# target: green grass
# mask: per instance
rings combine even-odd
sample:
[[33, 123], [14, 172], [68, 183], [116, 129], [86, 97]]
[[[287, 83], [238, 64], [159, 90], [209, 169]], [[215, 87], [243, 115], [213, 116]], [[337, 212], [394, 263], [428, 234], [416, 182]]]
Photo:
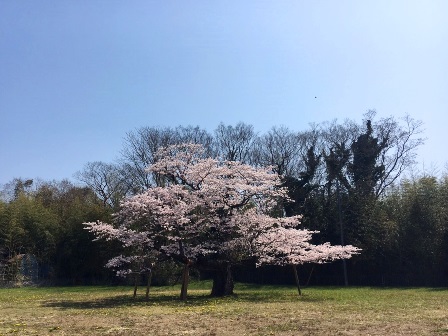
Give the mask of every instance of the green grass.
[[0, 289], [0, 335], [212, 335], [448, 335], [448, 289], [416, 288], [403, 289], [389, 288], [306, 288], [302, 297], [298, 297], [295, 287], [263, 286], [236, 284], [235, 296], [223, 298], [211, 298], [209, 294], [211, 286], [210, 282], [191, 283], [189, 290], [189, 298], [186, 302], [178, 301], [179, 286], [151, 288], [151, 297], [149, 302], [144, 301], [144, 288], [140, 289], [137, 299], [132, 299], [132, 287], [72, 287]]

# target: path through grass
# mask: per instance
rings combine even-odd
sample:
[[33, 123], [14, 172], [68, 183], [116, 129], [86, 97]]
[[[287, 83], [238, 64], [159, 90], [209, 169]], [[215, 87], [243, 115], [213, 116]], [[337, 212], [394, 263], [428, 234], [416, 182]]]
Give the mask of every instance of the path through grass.
[[178, 301], [179, 287], [152, 287], [150, 302], [144, 302], [144, 288], [136, 300], [132, 299], [132, 289], [127, 287], [81, 287], [0, 289], [0, 335], [205, 335], [395, 335], [448, 335], [448, 289], [430, 289], [426, 288], [410, 289], [348, 288], [307, 288], [302, 297], [298, 297], [294, 287], [257, 286], [238, 284], [235, 289], [236, 296], [218, 299], [209, 297], [211, 284], [207, 282], [192, 284], [189, 291], [190, 297], [187, 302]]

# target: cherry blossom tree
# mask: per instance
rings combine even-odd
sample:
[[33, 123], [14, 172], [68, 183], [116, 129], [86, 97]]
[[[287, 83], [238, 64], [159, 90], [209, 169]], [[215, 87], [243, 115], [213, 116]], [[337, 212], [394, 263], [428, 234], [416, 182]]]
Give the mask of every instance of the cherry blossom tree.
[[[174, 257], [175, 245], [181, 243], [191, 231], [187, 231], [183, 227], [188, 221], [187, 215], [195, 205], [187, 200], [188, 193], [182, 186], [171, 186], [166, 188], [157, 187], [151, 188], [142, 193], [127, 199], [122, 202], [120, 211], [114, 215], [114, 224], [95, 222], [84, 223], [87, 229], [94, 233], [97, 239], [115, 240], [120, 242], [127, 253], [127, 256], [120, 255], [110, 260], [105, 266], [115, 270], [118, 276], [146, 274], [148, 278], [147, 296], [149, 292], [150, 277], [152, 268], [162, 257], [168, 255]], [[184, 256], [195, 255], [195, 253], [188, 250]]]
[[252, 256], [251, 245], [247, 238], [248, 228], [252, 228], [255, 232], [259, 232], [265, 224], [256, 215], [273, 211], [277, 203], [277, 199], [286, 197], [286, 190], [280, 187], [279, 176], [273, 173], [271, 168], [256, 168], [236, 161], [220, 160], [204, 157], [202, 147], [197, 145], [181, 145], [168, 147], [159, 151], [159, 158], [156, 164], [152, 165], [150, 170], [166, 177], [167, 185], [180, 185], [188, 190], [194, 204], [193, 216], [188, 224], [188, 231], [192, 232], [196, 240], [195, 245], [203, 251], [196, 258], [195, 265], [215, 271], [212, 294], [218, 296], [231, 294], [233, 290], [233, 282], [231, 274], [231, 265]]
[[99, 238], [114, 239], [119, 240], [125, 247], [167, 256], [184, 264], [183, 284], [180, 298], [186, 299], [189, 267], [193, 266], [214, 271], [212, 295], [217, 296], [233, 294], [233, 281], [231, 273], [231, 266], [240, 261], [256, 258], [259, 264], [289, 264], [294, 265], [306, 262], [320, 262], [349, 257], [358, 250], [351, 246], [333, 247], [328, 244], [320, 245], [313, 245], [309, 242], [314, 232], [297, 228], [300, 223], [301, 216], [283, 217], [282, 202], [287, 199], [287, 190], [281, 186], [280, 177], [272, 171], [272, 167], [255, 167], [235, 161], [221, 160], [206, 157], [202, 145], [182, 144], [161, 148], [157, 153], [157, 161], [149, 167], [148, 171], [163, 177], [163, 186], [151, 188], [124, 201], [119, 212], [115, 216], [114, 225], [99, 223], [86, 223], [88, 229]]
[[297, 271], [297, 266], [307, 263], [325, 263], [340, 259], [348, 259], [354, 254], [358, 254], [360, 249], [350, 245], [343, 246], [339, 245], [332, 245], [328, 243], [317, 245], [311, 244], [312, 235], [320, 231], [299, 230], [290, 227], [279, 226], [261, 234], [255, 242], [258, 259], [258, 265], [268, 264], [279, 265], [283, 266], [288, 265], [292, 266], [299, 295], [301, 295], [301, 291], [299, 279]]
[[146, 297], [148, 301], [149, 295], [152, 273], [152, 269], [161, 254], [153, 247], [153, 242], [145, 236], [145, 232], [138, 232], [122, 225], [117, 228], [110, 224], [98, 221], [94, 222], [84, 223], [90, 231], [96, 235], [95, 240], [103, 239], [108, 240], [115, 240], [120, 242], [127, 253], [126, 255], [121, 254], [109, 260], [105, 266], [114, 270], [117, 276], [124, 277], [132, 275], [134, 278], [134, 298], [136, 298], [138, 282], [141, 274], [146, 275], [147, 280]]

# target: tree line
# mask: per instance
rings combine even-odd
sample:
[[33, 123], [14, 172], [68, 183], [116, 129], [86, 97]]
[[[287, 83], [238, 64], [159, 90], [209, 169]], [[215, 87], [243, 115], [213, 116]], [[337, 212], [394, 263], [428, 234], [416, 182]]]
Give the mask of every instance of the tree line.
[[[54, 282], [79, 283], [100, 283], [118, 281], [102, 266], [121, 249], [112, 242], [92, 242], [93, 236], [83, 228], [82, 223], [99, 220], [109, 222], [113, 213], [119, 212], [122, 200], [152, 188], [165, 186], [166, 181], [159, 173], [145, 169], [159, 161], [156, 154], [160, 147], [185, 143], [201, 144], [207, 157], [239, 162], [255, 167], [267, 167], [280, 176], [282, 185], [288, 189], [288, 196], [295, 202], [284, 202], [283, 207], [285, 216], [302, 215], [302, 227], [321, 232], [312, 239], [315, 244], [353, 245], [363, 249], [361, 254], [349, 260], [333, 264], [301, 267], [300, 271], [310, 284], [391, 285], [417, 285], [440, 286], [448, 284], [448, 269], [446, 261], [448, 256], [447, 203], [447, 176], [433, 176], [422, 174], [406, 179], [403, 174], [415, 164], [417, 148], [423, 144], [421, 123], [407, 116], [401, 119], [391, 118], [376, 119], [375, 112], [368, 112], [361, 123], [348, 120], [341, 123], [337, 121], [310, 125], [307, 131], [295, 132], [284, 126], [277, 126], [263, 134], [256, 133], [252, 125], [240, 123], [233, 126], [220, 123], [213, 134], [199, 127], [143, 127], [127, 133], [118, 160], [112, 163], [90, 162], [74, 175], [81, 184], [75, 185], [68, 181], [50, 182], [16, 179], [4, 187], [0, 204], [0, 247], [3, 278], [13, 269], [14, 259], [24, 255], [33, 255], [42, 266], [39, 271], [43, 277]], [[270, 282], [289, 281], [290, 275], [272, 266], [255, 269], [254, 264], [243, 264], [234, 274], [237, 280]], [[175, 279], [177, 266], [173, 263], [155, 271], [156, 283]]]

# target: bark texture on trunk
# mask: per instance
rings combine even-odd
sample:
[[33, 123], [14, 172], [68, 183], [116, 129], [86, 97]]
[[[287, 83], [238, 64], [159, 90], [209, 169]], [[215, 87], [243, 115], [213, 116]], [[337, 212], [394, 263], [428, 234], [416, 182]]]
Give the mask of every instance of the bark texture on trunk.
[[193, 262], [186, 257], [185, 255], [183, 243], [180, 239], [179, 244], [179, 250], [180, 254], [176, 258], [176, 259], [181, 261], [184, 263], [184, 267], [182, 277], [182, 284], [180, 296], [180, 299], [184, 301], [187, 300], [187, 293], [189, 278], [189, 272], [191, 265], [192, 267]]
[[188, 263], [184, 264], [184, 268], [182, 278], [182, 285], [181, 290], [180, 299], [184, 301], [187, 300], [187, 293], [189, 278], [189, 271], [190, 265], [191, 264]]
[[231, 270], [231, 263], [224, 263], [217, 269], [213, 278], [213, 285], [212, 289], [211, 296], [218, 297], [227, 296], [233, 294], [234, 284], [232, 275]]
[[134, 287], [133, 298], [135, 299], [137, 294], [138, 280], [139, 275], [137, 274], [135, 274], [134, 277]]
[[145, 294], [146, 301], [149, 301], [149, 296], [151, 283], [152, 277], [152, 273], [151, 271], [147, 273], [147, 280], [146, 295]]
[[295, 278], [296, 284], [298, 291], [299, 296], [303, 295], [302, 294], [300, 284], [297, 268], [297, 266], [296, 265], [292, 265], [293, 270]]

